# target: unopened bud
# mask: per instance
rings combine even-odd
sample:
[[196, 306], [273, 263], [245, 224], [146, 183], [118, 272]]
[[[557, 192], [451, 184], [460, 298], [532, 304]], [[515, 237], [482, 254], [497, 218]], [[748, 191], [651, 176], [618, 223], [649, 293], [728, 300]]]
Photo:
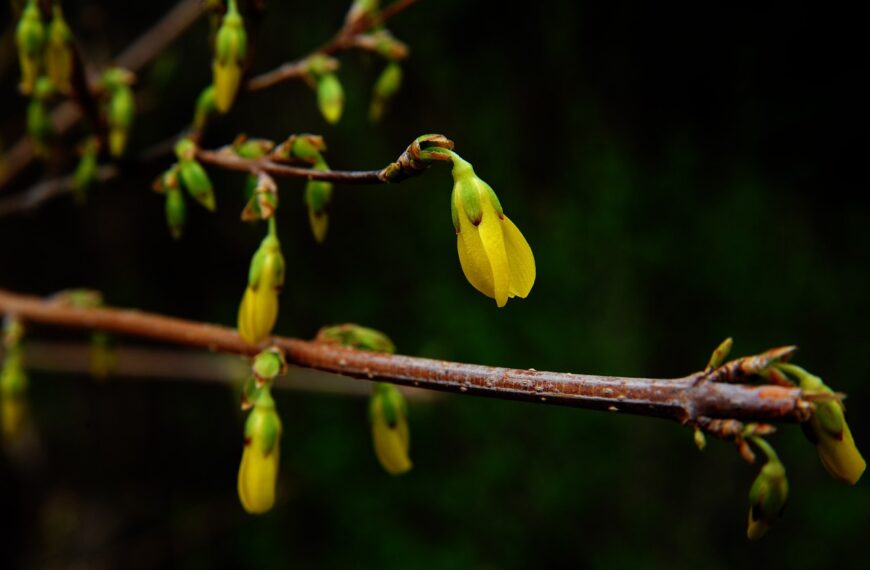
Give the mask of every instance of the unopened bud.
[[185, 138], [176, 143], [175, 152], [178, 159], [178, 173], [183, 186], [193, 198], [210, 211], [214, 211], [216, 205], [212, 183], [205, 170], [195, 158], [196, 146], [190, 139]]
[[789, 487], [785, 469], [778, 457], [769, 444], [760, 438], [752, 437], [753, 441], [764, 451], [768, 459], [753, 483], [749, 495], [750, 507], [748, 519], [747, 535], [750, 540], [757, 540], [764, 536], [774, 522], [781, 517], [784, 508], [787, 500]]
[[22, 11], [16, 30], [16, 42], [21, 70], [21, 80], [19, 86], [20, 91], [26, 95], [30, 95], [35, 88], [37, 79], [40, 73], [42, 52], [45, 41], [45, 28], [42, 22], [37, 0], [29, 0]]
[[192, 125], [194, 131], [198, 132], [202, 132], [205, 128], [211, 116], [217, 111], [215, 89], [213, 84], [203, 89], [196, 101], [194, 117]]
[[257, 345], [271, 334], [278, 314], [278, 294], [284, 283], [285, 264], [278, 239], [274, 232], [274, 217], [270, 221], [270, 232], [262, 242], [252, 259], [247, 286], [240, 306], [238, 317], [238, 331], [242, 339], [250, 345]]
[[404, 398], [397, 388], [391, 384], [378, 382], [374, 387], [369, 409], [373, 443], [376, 455], [383, 468], [392, 475], [400, 475], [412, 469], [412, 463], [409, 457], [409, 430], [407, 420], [407, 406]]
[[317, 88], [318, 106], [325, 120], [331, 124], [335, 124], [339, 121], [343, 111], [344, 101], [344, 94], [342, 86], [335, 73], [329, 73], [318, 78], [317, 83]]
[[72, 45], [72, 34], [64, 18], [60, 4], [56, 2], [53, 7], [53, 16], [48, 28], [48, 37], [45, 52], [45, 65], [47, 75], [54, 83], [59, 92], [69, 95], [72, 91], [72, 86], [71, 82], [73, 62]]
[[48, 106], [48, 101], [54, 92], [52, 81], [46, 77], [40, 77], [36, 82], [33, 92], [33, 96], [28, 106], [27, 115], [27, 129], [34, 146], [35, 153], [42, 158], [47, 158], [50, 152], [50, 146], [53, 142], [55, 133]]
[[378, 122], [382, 117], [387, 105], [392, 98], [398, 91], [401, 85], [402, 75], [402, 67], [397, 63], [391, 61], [383, 71], [374, 85], [372, 99], [369, 112], [369, 117], [372, 122]]
[[318, 342], [339, 345], [367, 351], [387, 353], [395, 353], [395, 346], [389, 337], [383, 333], [374, 329], [351, 323], [347, 324], [335, 325], [321, 328], [315, 339]]
[[247, 38], [242, 17], [237, 8], [235, 0], [229, 0], [228, 5], [228, 10], [223, 19], [215, 40], [215, 52], [213, 62], [213, 84], [215, 88], [215, 105], [219, 112], [224, 113], [228, 112], [234, 101], [240, 84], [243, 64], [246, 56]]
[[[307, 206], [310, 225], [313, 234], [317, 243], [322, 243], [325, 239], [328, 228], [329, 219], [328, 214], [328, 207], [331, 201], [333, 189], [332, 183], [327, 181], [313, 180], [309, 180], [306, 184], [304, 195], [304, 200]], [[328, 170], [328, 165], [322, 160], [314, 167], [318, 170]]]
[[241, 504], [248, 513], [261, 514], [271, 510], [275, 501], [275, 494], [280, 458], [280, 443], [282, 432], [281, 420], [276, 411], [274, 401], [267, 386], [258, 392], [259, 394], [245, 424], [243, 452], [238, 477], [238, 492]]
[[243, 221], [252, 221], [260, 219], [266, 220], [274, 216], [276, 210], [278, 205], [278, 190], [277, 185], [272, 177], [266, 173], [261, 173], [254, 177], [255, 182], [251, 192], [251, 195], [242, 213], [241, 217]]
[[258, 384], [271, 383], [275, 378], [286, 370], [287, 364], [282, 351], [278, 347], [273, 347], [259, 353], [254, 359], [252, 366], [252, 372]]
[[84, 201], [87, 192], [92, 186], [96, 180], [98, 167], [97, 163], [99, 148], [99, 140], [95, 137], [89, 137], [82, 146], [80, 159], [75, 170], [73, 177], [73, 186], [76, 198], [80, 203]]
[[275, 148], [272, 154], [273, 160], [287, 162], [296, 161], [314, 165], [322, 159], [322, 152], [326, 151], [326, 145], [322, 136], [310, 134], [294, 134]]
[[109, 154], [116, 158], [122, 156], [126, 148], [130, 130], [132, 126], [135, 114], [135, 105], [134, 96], [130, 86], [135, 79], [134, 73], [122, 68], [111, 68], [103, 74], [103, 83], [108, 95], [108, 103], [106, 116], [109, 132]]

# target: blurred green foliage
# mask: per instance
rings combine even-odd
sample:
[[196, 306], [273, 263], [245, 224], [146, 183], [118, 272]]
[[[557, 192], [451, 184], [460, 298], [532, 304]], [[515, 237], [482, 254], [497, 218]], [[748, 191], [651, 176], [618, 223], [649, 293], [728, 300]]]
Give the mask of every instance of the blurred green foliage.
[[[538, 280], [529, 298], [501, 308], [469, 287], [459, 268], [449, 210], [450, 173], [440, 168], [397, 186], [335, 187], [329, 236], [321, 247], [310, 236], [300, 182], [282, 181], [278, 220], [288, 270], [277, 333], [311, 337], [322, 324], [353, 321], [384, 330], [404, 353], [498, 365], [619, 375], [676, 376], [699, 369], [722, 338], [732, 335], [737, 356], [792, 342], [803, 347], [797, 361], [849, 395], [849, 419], [859, 448], [870, 450], [870, 392], [862, 359], [868, 346], [870, 201], [858, 173], [858, 119], [864, 114], [858, 18], [821, 5], [739, 6], [715, 3], [541, 2], [510, 9], [504, 2], [422, 1], [389, 25], [411, 48], [402, 89], [380, 126], [367, 123], [368, 96], [383, 63], [356, 55], [343, 56], [339, 75], [348, 95], [341, 123], [332, 127], [319, 116], [313, 92], [298, 82], [245, 98], [210, 130], [205, 146], [226, 145], [239, 132], [280, 139], [293, 132], [322, 133], [333, 168], [377, 168], [394, 159], [417, 134], [443, 131], [493, 188], [537, 255]], [[279, 504], [269, 516], [250, 517], [239, 507], [234, 484], [241, 451], [241, 418], [229, 389], [181, 383], [106, 383], [33, 373], [30, 399], [43, 453], [31, 469], [0, 457], [0, 545], [4, 568], [357, 568], [831, 568], [860, 566], [870, 522], [870, 491], [865, 480], [852, 489], [828, 478], [799, 429], [787, 426], [771, 440], [788, 468], [792, 497], [784, 519], [759, 544], [745, 541], [747, 493], [756, 471], [718, 440], [699, 455], [689, 431], [661, 421], [451, 395], [410, 409], [413, 472], [399, 479], [384, 475], [371, 452], [364, 399], [277, 393], [285, 429]], [[162, 198], [149, 191], [151, 178], [129, 179], [94, 190], [84, 208], [60, 199], [32, 216], [0, 219], [0, 287], [43, 294], [77, 285], [103, 290], [109, 303], [233, 325], [261, 228], [240, 224], [244, 175], [211, 171], [219, 204], [216, 215], [192, 208], [184, 240], [174, 242], [164, 226]], [[195, 99], [211, 75], [204, 21], [140, 76], [136, 90], [144, 100], [129, 142], [133, 153], [176, 132], [191, 118]], [[345, 1], [297, 3], [270, 2], [257, 44], [257, 70], [267, 70], [324, 42], [342, 22]], [[170, 7], [170, 2], [87, 2], [64, 2], [67, 20], [99, 64]], [[15, 94], [14, 68], [5, 68], [1, 97], [2, 140], [15, 140], [26, 103]]]

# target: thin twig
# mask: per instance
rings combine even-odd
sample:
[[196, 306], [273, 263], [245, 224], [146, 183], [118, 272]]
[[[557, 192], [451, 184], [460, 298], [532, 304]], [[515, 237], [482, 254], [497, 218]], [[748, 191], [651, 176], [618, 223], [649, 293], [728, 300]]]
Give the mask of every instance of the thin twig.
[[317, 54], [330, 55], [346, 49], [362, 49], [369, 50], [373, 47], [367, 42], [358, 40], [358, 36], [383, 23], [400, 12], [414, 4], [417, 0], [398, 0], [383, 10], [376, 19], [364, 18], [356, 22], [347, 23], [325, 44], [308, 54], [296, 60], [285, 63], [274, 69], [251, 78], [246, 85], [246, 91], [254, 92], [269, 88], [286, 81], [304, 78], [307, 74], [307, 60]]
[[[414, 357], [366, 352], [301, 339], [274, 337], [267, 343], [285, 350], [288, 361], [294, 364], [366, 380], [376, 380], [436, 390], [603, 410], [672, 419], [682, 423], [695, 424], [702, 418], [734, 419], [757, 422], [799, 422], [807, 419], [811, 408], [799, 389], [767, 385], [758, 386], [712, 382], [705, 379], [708, 373], [700, 372], [679, 379], [626, 378], [493, 367]], [[253, 355], [263, 348], [247, 345], [234, 329], [137, 311], [106, 308], [92, 309], [76, 308], [62, 303], [0, 290], [0, 313], [13, 314], [27, 322], [90, 330], [97, 330], [240, 355]]]
[[323, 170], [290, 166], [271, 161], [265, 158], [255, 159], [247, 159], [228, 152], [205, 150], [198, 150], [196, 157], [202, 163], [228, 170], [232, 170], [250, 173], [263, 172], [274, 176], [290, 178], [357, 184], [371, 184], [386, 183], [387, 181], [383, 176], [383, 170], [353, 171]]
[[[202, 10], [201, 0], [182, 0], [159, 21], [136, 40], [115, 59], [115, 65], [137, 72], [158, 55], [200, 17]], [[8, 151], [6, 165], [0, 174], [0, 191], [24, 171], [35, 159], [34, 150], [29, 137], [23, 137]], [[57, 106], [52, 113], [51, 118], [55, 132], [60, 135], [68, 131], [82, 116], [79, 106], [74, 101], [65, 101]]]

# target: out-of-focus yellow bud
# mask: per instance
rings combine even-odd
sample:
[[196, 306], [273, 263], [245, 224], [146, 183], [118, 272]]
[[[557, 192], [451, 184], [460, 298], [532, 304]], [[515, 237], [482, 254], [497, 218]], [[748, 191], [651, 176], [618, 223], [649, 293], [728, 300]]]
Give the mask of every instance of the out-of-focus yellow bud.
[[238, 493], [243, 508], [250, 514], [261, 514], [271, 510], [275, 501], [275, 493], [280, 457], [280, 441], [282, 433], [282, 426], [268, 386], [260, 390], [253, 409], [248, 416], [245, 427], [243, 452], [238, 475]]
[[369, 111], [369, 117], [372, 122], [378, 122], [382, 117], [388, 103], [398, 91], [401, 85], [402, 75], [402, 68], [397, 62], [390, 62], [382, 72], [374, 85], [372, 98]]
[[[331, 201], [333, 189], [332, 183], [326, 181], [310, 180], [306, 184], [304, 195], [304, 200], [307, 206], [310, 225], [313, 234], [317, 243], [322, 243], [325, 239], [328, 228], [329, 217], [328, 216], [328, 208]], [[313, 167], [318, 170], [325, 171], [329, 169], [327, 163], [322, 159]]]
[[113, 341], [111, 335], [103, 331], [95, 331], [91, 336], [91, 343], [89, 357], [89, 367], [92, 377], [98, 380], [107, 380], [114, 370], [117, 364], [117, 359]]
[[322, 152], [326, 151], [326, 145], [322, 135], [306, 134], [293, 134], [274, 149], [271, 156], [272, 160], [284, 162], [302, 162], [313, 166], [322, 159]]
[[407, 420], [407, 406], [404, 398], [397, 388], [391, 384], [378, 382], [375, 386], [369, 409], [373, 443], [376, 455], [383, 468], [392, 475], [400, 475], [412, 469], [412, 463], [409, 457], [409, 430]]
[[209, 119], [217, 110], [216, 103], [215, 88], [213, 84], [207, 87], [200, 93], [195, 106], [194, 118], [192, 124], [194, 132], [202, 132], [205, 128]]
[[366, 19], [374, 18], [378, 11], [380, 0], [354, 0], [346, 16], [346, 26], [354, 26], [358, 25]]
[[37, 79], [27, 111], [27, 126], [34, 148], [35, 154], [42, 158], [47, 158], [50, 153], [50, 149], [55, 133], [48, 106], [49, 101], [55, 92], [53, 82], [44, 76]]
[[798, 381], [800, 389], [807, 395], [829, 396], [829, 399], [820, 399], [815, 402], [815, 411], [809, 420], [802, 425], [805, 434], [815, 445], [821, 462], [831, 476], [846, 483], [853, 485], [859, 480], [866, 468], [866, 462], [857, 448], [844, 415], [844, 406], [831, 389], [818, 377], [798, 366], [786, 363], [780, 363], [775, 366], [787, 374], [793, 375]]
[[264, 239], [252, 259], [249, 274], [248, 284], [241, 303], [238, 316], [238, 332], [242, 339], [250, 345], [257, 345], [271, 334], [278, 314], [278, 295], [284, 283], [285, 265], [279, 242], [275, 230], [274, 217], [269, 220], [270, 227], [269, 233]]
[[237, 8], [235, 0], [229, 0], [227, 13], [225, 14], [215, 40], [215, 52], [213, 62], [213, 83], [215, 90], [215, 105], [218, 111], [222, 113], [228, 112], [234, 101], [241, 81], [242, 69], [246, 54], [247, 39], [243, 19]]
[[6, 354], [0, 370], [0, 428], [4, 442], [10, 443], [16, 440], [25, 422], [27, 409], [26, 394], [28, 383], [28, 379], [23, 366], [23, 357], [20, 343], [23, 336], [23, 327], [18, 319], [8, 318], [4, 322], [4, 330], [3, 343], [6, 348]]
[[108, 95], [108, 102], [106, 116], [109, 132], [108, 136], [109, 142], [109, 153], [115, 158], [122, 156], [126, 148], [130, 130], [135, 116], [135, 104], [133, 92], [130, 87], [135, 80], [135, 75], [128, 70], [118, 67], [107, 70], [103, 75], [103, 84]]
[[64, 18], [60, 2], [56, 2], [53, 7], [53, 16], [48, 28], [48, 35], [45, 52], [45, 62], [46, 72], [59, 92], [68, 95], [72, 93], [72, 86], [71, 82], [73, 61], [72, 46], [72, 33]]
[[45, 41], [45, 29], [42, 22], [37, 0], [28, 0], [27, 4], [22, 11], [20, 19], [16, 28], [16, 40], [21, 70], [21, 80], [19, 86], [20, 91], [26, 95], [30, 95], [35, 88], [37, 79], [40, 72], [42, 52]]
[[535, 282], [536, 268], [532, 251], [524, 237], [513, 223], [504, 213], [497, 197], [489, 185], [477, 177], [471, 165], [451, 151], [446, 151], [452, 156], [454, 185], [451, 201], [453, 223], [456, 231], [458, 252], [463, 272], [470, 283], [480, 292], [494, 299], [499, 307], [503, 307], [509, 298], [517, 297], [526, 298]]
[[750, 508], [748, 518], [747, 535], [750, 540], [757, 540], [764, 536], [770, 527], [781, 515], [787, 500], [789, 487], [785, 469], [774, 450], [762, 438], [752, 437], [751, 439], [764, 451], [768, 459], [753, 483], [749, 494]]
[[317, 79], [317, 89], [318, 105], [322, 115], [329, 124], [336, 124], [340, 119], [343, 111], [344, 103], [344, 92], [341, 84], [337, 76], [333, 73], [329, 73], [321, 76]]

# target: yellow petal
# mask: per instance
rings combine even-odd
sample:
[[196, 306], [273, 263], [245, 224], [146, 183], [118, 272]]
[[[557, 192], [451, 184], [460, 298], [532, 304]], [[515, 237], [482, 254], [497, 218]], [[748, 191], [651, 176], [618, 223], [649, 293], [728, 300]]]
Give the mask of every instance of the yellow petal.
[[498, 306], [502, 307], [507, 303], [509, 292], [511, 276], [502, 228], [502, 222], [489, 200], [482, 200], [483, 219], [478, 226], [478, 232], [490, 266], [493, 279], [494, 289], [493, 295]]
[[213, 72], [215, 92], [215, 106], [220, 113], [224, 114], [229, 111], [234, 101], [241, 77], [241, 68], [237, 63], [231, 62], [221, 65], [216, 60], [213, 64]]
[[383, 468], [392, 475], [400, 475], [410, 470], [412, 466], [408, 453], [409, 449], [409, 432], [407, 422], [403, 417], [399, 419], [395, 428], [390, 428], [382, 417], [377, 417], [372, 424], [372, 435], [376, 455]]
[[534, 257], [531, 248], [522, 234], [508, 217], [504, 215], [502, 222], [505, 246], [510, 267], [510, 297], [518, 296], [524, 298], [528, 295], [535, 281], [536, 275], [536, 269]]
[[859, 480], [866, 468], [866, 462], [857, 449], [848, 425], [844, 422], [841, 439], [837, 439], [824, 432], [819, 432], [820, 436], [817, 448], [821, 462], [830, 475], [835, 478], [853, 485]]
[[270, 453], [265, 454], [254, 445], [247, 443], [244, 449], [238, 476], [238, 492], [241, 504], [248, 513], [259, 514], [269, 511], [274, 505], [280, 450], [279, 446], [275, 446]]
[[463, 211], [460, 203], [457, 203], [458, 216], [460, 229], [457, 235], [457, 245], [460, 262], [465, 277], [474, 288], [491, 298], [495, 298], [495, 291], [491, 266], [478, 231], [478, 226], [473, 225]]
[[758, 540], [766, 534], [770, 527], [769, 523], [762, 519], [754, 520], [752, 516], [752, 509], [750, 509], [747, 531], [747, 536], [749, 540]]

